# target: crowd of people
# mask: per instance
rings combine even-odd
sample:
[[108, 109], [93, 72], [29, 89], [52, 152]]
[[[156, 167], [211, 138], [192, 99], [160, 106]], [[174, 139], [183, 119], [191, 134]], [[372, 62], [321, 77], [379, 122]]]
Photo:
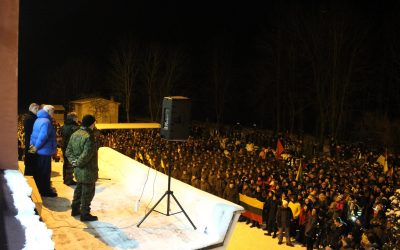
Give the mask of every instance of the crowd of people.
[[[319, 147], [314, 143], [305, 143], [302, 137], [274, 134], [262, 130], [237, 128], [221, 129], [198, 125], [193, 127], [191, 135], [186, 142], [172, 142], [161, 139], [158, 130], [115, 130], [103, 131], [98, 134], [101, 145], [113, 148], [134, 159], [165, 173], [170, 165], [173, 177], [202, 190], [239, 204], [239, 193], [255, 198], [264, 203], [262, 223], [243, 217], [240, 220], [266, 231], [265, 236], [276, 238], [281, 245], [285, 234], [286, 245], [293, 246], [293, 240], [310, 249], [318, 248], [333, 249], [382, 249], [386, 240], [385, 229], [390, 226], [385, 220], [385, 211], [389, 203], [388, 199], [400, 184], [399, 157], [392, 154], [387, 157], [389, 167], [387, 171], [376, 161], [383, 152], [381, 148], [374, 150], [361, 144], [346, 145], [338, 144], [331, 140], [327, 147]], [[275, 149], [278, 139], [285, 145], [286, 159], [277, 159]]]
[[[197, 124], [192, 126], [190, 138], [183, 142], [175, 142], [162, 139], [158, 129], [113, 130], [94, 131], [98, 145], [110, 147], [165, 174], [170, 166], [172, 170], [172, 177], [240, 205], [239, 193], [255, 198], [264, 204], [261, 223], [242, 216], [239, 220], [265, 231], [266, 237], [278, 238], [278, 244], [282, 244], [284, 235], [287, 246], [293, 246], [294, 241], [310, 249], [383, 249], [387, 238], [385, 231], [390, 225], [386, 220], [385, 212], [389, 204], [389, 198], [400, 185], [399, 156], [394, 154], [385, 155], [389, 167], [386, 169], [377, 163], [378, 156], [385, 153], [383, 149], [372, 149], [362, 144], [339, 144], [332, 140], [325, 147], [321, 147], [302, 136], [296, 136], [285, 134], [276, 134], [263, 130], [254, 128], [246, 129], [235, 126], [227, 128], [218, 129], [209, 125]], [[275, 150], [278, 139], [284, 146], [284, 157], [277, 157]]]

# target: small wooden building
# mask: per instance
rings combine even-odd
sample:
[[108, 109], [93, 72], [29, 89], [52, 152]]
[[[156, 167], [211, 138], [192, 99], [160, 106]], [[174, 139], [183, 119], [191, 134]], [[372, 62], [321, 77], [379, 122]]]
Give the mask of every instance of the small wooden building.
[[119, 107], [120, 103], [116, 102], [112, 99], [110, 100], [99, 97], [94, 97], [92, 98], [86, 98], [73, 101], [70, 102], [70, 110], [76, 112], [78, 116], [78, 120], [81, 121], [84, 115], [89, 114], [95, 116], [97, 123], [118, 123], [118, 115]]
[[61, 125], [65, 124], [64, 123], [65, 111], [65, 109], [63, 105], [52, 105], [55, 109], [54, 114], [54, 118], [58, 124], [59, 123]]

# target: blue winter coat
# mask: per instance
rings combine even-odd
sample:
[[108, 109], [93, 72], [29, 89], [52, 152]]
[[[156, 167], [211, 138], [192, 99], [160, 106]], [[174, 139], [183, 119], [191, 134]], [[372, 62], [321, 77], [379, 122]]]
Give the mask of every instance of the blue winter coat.
[[54, 127], [52, 124], [50, 115], [44, 110], [40, 110], [37, 114], [37, 118], [34, 124], [33, 129], [31, 136], [30, 144], [35, 146], [37, 150], [37, 154], [49, 156], [53, 155], [56, 151], [57, 146], [56, 139], [56, 132]]

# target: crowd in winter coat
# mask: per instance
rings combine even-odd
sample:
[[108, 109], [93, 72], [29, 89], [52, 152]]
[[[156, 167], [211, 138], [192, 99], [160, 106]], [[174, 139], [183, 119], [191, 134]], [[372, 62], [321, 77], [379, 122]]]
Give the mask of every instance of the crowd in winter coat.
[[[166, 172], [171, 164], [173, 177], [198, 188], [239, 204], [239, 192], [264, 202], [263, 223], [259, 223], [242, 218], [254, 227], [259, 227], [267, 231], [266, 235], [276, 236], [279, 226], [279, 218], [276, 217], [283, 201], [287, 201], [292, 215], [285, 217], [285, 223], [290, 223], [290, 237], [302, 244], [337, 249], [344, 247], [348, 249], [368, 248], [367, 246], [383, 246], [385, 242], [385, 210], [388, 204], [388, 199], [399, 185], [399, 158], [394, 155], [389, 155], [390, 171], [384, 172], [382, 167], [375, 162], [383, 150], [372, 150], [361, 144], [353, 145], [331, 144], [329, 151], [323, 152], [314, 144], [305, 144], [303, 137], [273, 134], [259, 130], [232, 129], [218, 130], [203, 126], [198, 126], [193, 128], [190, 138], [184, 142], [168, 142], [160, 138], [159, 130], [127, 130], [103, 131], [98, 134], [101, 145], [111, 147], [137, 160], [162, 172]], [[286, 152], [292, 156], [286, 159], [276, 159], [274, 151], [278, 137], [284, 143]], [[298, 177], [298, 167], [302, 165], [302, 175]]]

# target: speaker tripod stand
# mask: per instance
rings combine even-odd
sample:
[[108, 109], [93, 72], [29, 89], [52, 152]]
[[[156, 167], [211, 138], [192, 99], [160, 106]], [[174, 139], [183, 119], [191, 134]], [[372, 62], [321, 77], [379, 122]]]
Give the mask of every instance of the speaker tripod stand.
[[[146, 214], [142, 220], [137, 224], [137, 227], [141, 227], [140, 226], [153, 211], [157, 212], [164, 215], [169, 216], [177, 214], [183, 212], [184, 214], [195, 230], [197, 229], [196, 227], [187, 214], [173, 193], [171, 189], [171, 175], [172, 171], [171, 168], [172, 156], [172, 151], [170, 151], [170, 153], [168, 163], [168, 188], [167, 190], [163, 195], [156, 203]], [[167, 212], [165, 213], [160, 212], [154, 209], [158, 206], [158, 204], [166, 197], [167, 199]], [[181, 210], [181, 211], [173, 213], [170, 213], [170, 205], [171, 197], [173, 198]]]

